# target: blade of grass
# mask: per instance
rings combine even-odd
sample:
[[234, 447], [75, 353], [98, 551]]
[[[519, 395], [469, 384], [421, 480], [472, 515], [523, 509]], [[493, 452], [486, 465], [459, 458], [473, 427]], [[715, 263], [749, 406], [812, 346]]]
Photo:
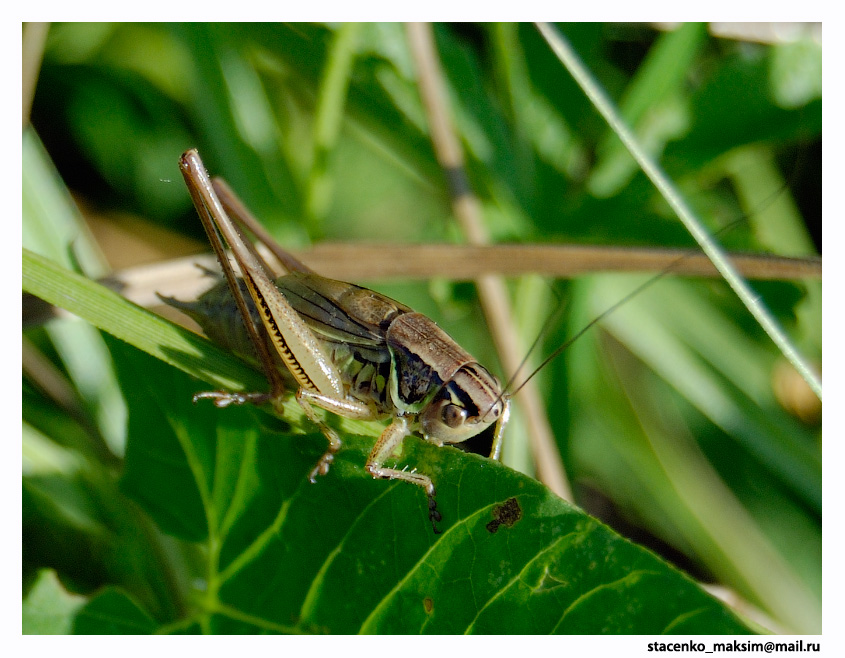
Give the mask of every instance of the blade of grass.
[[112, 291], [43, 257], [24, 248], [22, 257], [23, 269], [23, 290], [57, 306], [65, 309], [112, 335], [192, 375], [217, 386], [239, 390], [250, 386], [259, 389], [264, 385], [262, 378], [241, 360], [216, 347], [206, 340], [130, 303]]
[[355, 47], [360, 27], [359, 23], [346, 23], [339, 27], [335, 34], [320, 84], [315, 112], [311, 166], [307, 189], [306, 208], [313, 219], [321, 223], [329, 209], [333, 195], [333, 178], [330, 168], [331, 155], [336, 146], [339, 132], [344, 118], [344, 108], [355, 56]]
[[[24, 246], [70, 268], [80, 269], [90, 276], [100, 276], [108, 270], [106, 261], [34, 129], [30, 127], [23, 132], [22, 242]], [[123, 454], [125, 439], [125, 406], [122, 394], [113, 372], [111, 358], [100, 334], [91, 327], [80, 323], [48, 325], [46, 331], [80, 397], [86, 414], [90, 414], [96, 431], [91, 438], [99, 445], [103, 440], [116, 455]], [[28, 376], [38, 377], [36, 373], [27, 372]]]
[[735, 269], [719, 245], [712, 239], [681, 197], [680, 193], [657, 164], [649, 157], [625, 123], [609, 98], [562, 35], [548, 24], [538, 22], [537, 27], [551, 48], [590, 99], [597, 110], [617, 134], [631, 154], [719, 271], [760, 325], [805, 380], [820, 400], [822, 396], [821, 381], [809, 364], [800, 354], [769, 312]]

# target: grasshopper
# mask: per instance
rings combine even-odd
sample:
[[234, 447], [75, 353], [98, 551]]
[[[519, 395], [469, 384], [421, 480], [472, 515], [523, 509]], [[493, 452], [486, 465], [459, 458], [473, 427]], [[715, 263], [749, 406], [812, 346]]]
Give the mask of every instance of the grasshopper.
[[[463, 442], [495, 424], [491, 458], [498, 459], [509, 411], [509, 398], [496, 378], [427, 317], [394, 300], [363, 287], [322, 277], [274, 244], [222, 180], [211, 181], [196, 150], [188, 150], [180, 158], [180, 168], [197, 211], [213, 247], [255, 349], [272, 387], [269, 393], [204, 392], [193, 399], [211, 399], [219, 407], [248, 402], [278, 404], [285, 390], [278, 366], [280, 362], [297, 388], [295, 398], [309, 419], [317, 425], [328, 440], [328, 448], [309, 475], [312, 482], [327, 472], [342, 443], [337, 433], [318, 417], [314, 406], [353, 420], [391, 419], [370, 452], [364, 468], [375, 478], [404, 480], [422, 488], [428, 497], [429, 517], [435, 534], [441, 517], [435, 503], [436, 489], [428, 474], [385, 467], [384, 463], [410, 433], [419, 431], [425, 439], [439, 446]], [[272, 250], [289, 273], [275, 279], [252, 243], [243, 236], [242, 229], [249, 229]], [[224, 248], [224, 241], [233, 255], [242, 276], [236, 276]], [[189, 313], [193, 305], [167, 298], [161, 299]], [[266, 344], [272, 343], [272, 356]]]

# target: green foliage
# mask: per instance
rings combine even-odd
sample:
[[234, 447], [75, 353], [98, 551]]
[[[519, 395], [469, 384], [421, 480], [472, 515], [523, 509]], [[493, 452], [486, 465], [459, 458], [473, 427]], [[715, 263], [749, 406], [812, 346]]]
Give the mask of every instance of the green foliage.
[[[326, 444], [290, 405], [282, 421], [255, 410], [191, 405], [191, 393], [214, 386], [255, 388], [261, 381], [249, 366], [66, 270], [75, 266], [96, 277], [103, 267], [80, 225], [64, 185], [100, 208], [116, 208], [195, 236], [200, 230], [175, 166], [180, 152], [196, 145], [213, 173], [222, 175], [285, 246], [301, 246], [310, 239], [433, 242], [454, 239], [445, 182], [434, 158], [403, 29], [399, 26], [56, 24], [51, 29], [24, 147], [24, 246], [43, 257], [24, 253], [24, 286], [135, 347], [66, 319], [26, 332], [27, 342], [50, 359], [73, 394], [62, 404], [24, 377], [24, 533], [24, 632], [580, 632], [744, 632], [745, 626], [677, 570], [516, 472], [475, 456], [410, 440], [397, 460], [434, 477], [445, 533], [432, 535], [422, 493], [406, 483], [374, 481], [361, 469], [379, 426], [342, 422], [345, 447], [328, 475], [312, 486], [305, 477]], [[770, 385], [781, 358], [720, 282], [662, 280], [601, 323], [538, 376], [578, 504], [669, 554], [696, 575], [728, 585], [768, 614], [777, 628], [819, 631], [821, 595], [821, 454], [819, 421], [800, 422], [781, 408]], [[820, 48], [811, 41], [771, 46], [714, 40], [699, 25], [660, 35], [642, 26], [589, 24], [560, 27], [712, 230], [747, 214], [752, 220], [720, 238], [732, 248], [804, 255], [814, 250], [800, 210], [821, 191], [802, 149], [821, 139]], [[687, 247], [691, 242], [530, 24], [475, 26], [436, 25], [436, 36], [472, 184], [495, 240]], [[435, 281], [430, 286], [376, 281], [378, 289], [430, 315], [483, 363], [496, 363], [470, 287]], [[555, 286], [567, 310], [538, 351], [540, 357], [638, 285], [640, 277], [597, 274]], [[820, 287], [816, 282], [769, 282], [755, 287], [810, 358], [821, 360]], [[528, 341], [559, 302], [544, 287], [524, 280], [513, 285]], [[522, 516], [512, 525], [490, 523], [512, 512], [513, 499]], [[525, 448], [510, 442], [505, 448], [515, 463]]]
[[22, 622], [22, 630], [24, 634], [66, 634], [71, 631], [73, 620], [77, 612], [84, 604], [84, 598], [80, 596], [71, 594], [64, 589], [56, 576], [55, 572], [44, 570], [38, 573], [36, 580], [25, 594], [23, 599]]

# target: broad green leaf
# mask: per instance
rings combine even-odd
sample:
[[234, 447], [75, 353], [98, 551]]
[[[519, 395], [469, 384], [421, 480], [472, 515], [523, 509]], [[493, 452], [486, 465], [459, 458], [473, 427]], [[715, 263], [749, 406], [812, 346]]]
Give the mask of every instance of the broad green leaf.
[[[395, 463], [429, 474], [436, 482], [441, 535], [435, 535], [428, 519], [426, 495], [409, 483], [373, 480], [363, 468], [374, 437], [347, 435], [328, 475], [311, 484], [306, 477], [327, 444], [321, 435], [292, 435], [282, 427], [261, 423], [254, 411], [193, 405], [188, 401], [196, 385], [184, 375], [140, 352], [119, 356], [121, 377], [134, 377], [133, 371], [146, 373], [130, 403], [130, 431], [124, 487], [164, 530], [207, 545], [208, 570], [193, 620], [212, 632], [451, 633], [573, 633], [748, 632], [732, 614], [679, 572], [561, 500], [537, 482], [484, 458], [409, 438]], [[157, 394], [155, 382], [165, 378], [172, 384], [166, 395]]]
[[101, 635], [105, 634], [124, 635], [135, 635], [152, 633], [156, 628], [156, 622], [134, 600], [125, 593], [113, 588], [109, 588], [93, 598], [77, 613], [74, 621], [73, 632], [78, 635]]

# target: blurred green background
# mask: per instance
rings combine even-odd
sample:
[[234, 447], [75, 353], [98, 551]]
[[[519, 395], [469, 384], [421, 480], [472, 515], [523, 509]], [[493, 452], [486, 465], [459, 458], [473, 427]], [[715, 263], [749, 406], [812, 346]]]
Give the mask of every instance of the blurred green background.
[[[462, 241], [451, 216], [447, 187], [432, 150], [404, 28], [398, 24], [324, 25], [302, 24], [101, 24], [51, 24], [24, 141], [24, 245], [39, 251], [50, 224], [35, 226], [32, 217], [66, 186], [81, 209], [109, 263], [85, 256], [81, 238], [72, 238], [57, 249], [94, 277], [116, 268], [202, 250], [202, 234], [176, 165], [180, 152], [197, 146], [211, 172], [223, 176], [284, 246], [300, 247], [316, 241], [430, 243]], [[538, 376], [577, 504], [705, 582], [719, 583], [763, 611], [778, 629], [820, 630], [821, 600], [821, 410], [803, 392], [770, 342], [721, 280], [662, 279], [593, 329]], [[730, 249], [798, 256], [820, 253], [821, 153], [821, 36], [810, 30], [776, 42], [713, 37], [704, 24], [663, 31], [645, 24], [561, 24], [561, 30], [713, 232], [744, 216], [749, 219], [719, 238]], [[694, 244], [530, 24], [436, 24], [435, 33], [472, 185], [494, 241], [671, 247]], [[24, 375], [23, 557], [25, 589], [40, 568], [53, 568], [72, 591], [85, 595], [106, 584], [121, 584], [147, 603], [162, 620], [177, 614], [162, 603], [169, 583], [160, 581], [142, 554], [152, 542], [163, 560], [189, 561], [198, 557], [157, 532], [138, 508], [117, 492], [125, 432], [120, 388], [109, 376], [108, 353], [92, 338], [54, 327], [28, 330], [25, 335], [73, 385], [73, 414]], [[645, 275], [595, 275], [548, 283], [530, 275], [510, 283], [518, 323], [527, 346], [559, 304], [566, 308], [536, 351], [536, 361], [638, 285]], [[472, 284], [435, 278], [429, 282], [361, 281], [428, 314], [502, 379]], [[755, 288], [810, 360], [821, 363], [821, 281], [754, 282]], [[530, 474], [533, 468], [517, 421], [505, 459]]]

